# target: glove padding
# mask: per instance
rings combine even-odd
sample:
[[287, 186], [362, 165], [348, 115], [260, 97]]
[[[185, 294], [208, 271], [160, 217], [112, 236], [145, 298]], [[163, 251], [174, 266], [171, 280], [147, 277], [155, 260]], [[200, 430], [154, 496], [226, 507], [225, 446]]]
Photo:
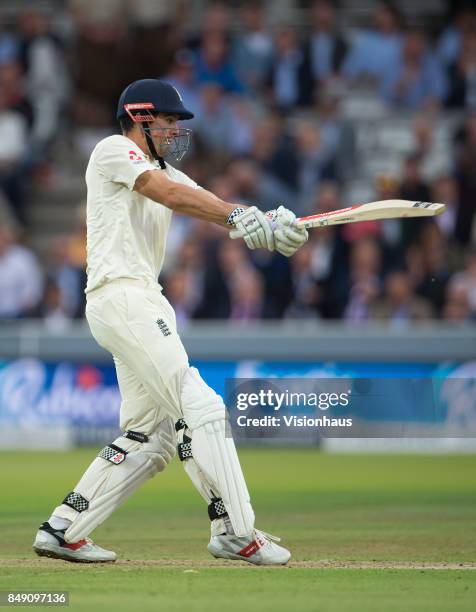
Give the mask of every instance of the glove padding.
[[229, 234], [232, 239], [243, 238], [249, 249], [264, 248], [274, 252], [275, 242], [273, 234], [273, 222], [271, 218], [254, 206], [248, 208], [234, 220], [235, 227]]
[[[296, 222], [296, 215], [290, 210], [285, 208], [284, 206], [280, 206], [275, 213], [276, 228], [274, 234], [275, 247], [278, 252], [287, 257], [292, 256], [301, 246], [305, 244], [309, 236], [306, 227], [299, 227]], [[269, 211], [266, 215], [269, 215], [275, 211]]]

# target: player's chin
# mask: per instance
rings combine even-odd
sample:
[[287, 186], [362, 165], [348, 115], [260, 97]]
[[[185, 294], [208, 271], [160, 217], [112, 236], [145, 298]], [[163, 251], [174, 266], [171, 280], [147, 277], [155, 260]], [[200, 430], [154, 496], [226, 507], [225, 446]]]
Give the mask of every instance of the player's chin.
[[158, 154], [162, 157], [166, 157], [170, 152], [172, 147], [172, 143], [171, 141], [165, 142], [163, 141], [159, 143], [156, 143], [156, 147]]

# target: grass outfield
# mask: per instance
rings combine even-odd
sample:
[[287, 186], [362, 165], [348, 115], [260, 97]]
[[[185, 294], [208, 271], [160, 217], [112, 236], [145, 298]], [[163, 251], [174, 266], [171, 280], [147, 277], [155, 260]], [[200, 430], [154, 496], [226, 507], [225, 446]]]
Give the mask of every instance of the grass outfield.
[[229, 612], [236, 610], [308, 610], [339, 611], [424, 610], [433, 611], [474, 610], [476, 593], [476, 456], [399, 456], [325, 455], [310, 449], [301, 450], [242, 449], [240, 455], [255, 506], [258, 527], [281, 536], [294, 555], [291, 565], [285, 568], [255, 568], [243, 563], [216, 561], [207, 554], [208, 522], [204, 505], [177, 461], [145, 486], [93, 534], [98, 543], [117, 551], [121, 561], [108, 565], [83, 565], [36, 558], [30, 547], [37, 525], [48, 517], [51, 509], [73, 486], [95, 452], [87, 449], [64, 454], [44, 453], [0, 453], [2, 494], [0, 508], [2, 543], [0, 550], [0, 590], [70, 590], [71, 609], [93, 611], [119, 605], [122, 610], [212, 610], [223, 607]]

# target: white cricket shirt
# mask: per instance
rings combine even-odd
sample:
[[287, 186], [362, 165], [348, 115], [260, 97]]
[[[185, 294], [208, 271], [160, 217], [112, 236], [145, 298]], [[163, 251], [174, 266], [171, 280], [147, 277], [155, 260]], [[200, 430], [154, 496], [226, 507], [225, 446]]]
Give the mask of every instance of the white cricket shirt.
[[145, 197], [132, 189], [139, 175], [148, 170], [157, 170], [166, 173], [171, 180], [196, 188], [197, 184], [185, 174], [169, 165], [163, 170], [148, 158], [133, 141], [123, 135], [114, 135], [101, 140], [92, 152], [86, 172], [87, 194], [87, 293], [110, 281], [122, 278], [145, 280], [157, 283], [164, 259], [166, 240], [173, 212], [168, 208]]

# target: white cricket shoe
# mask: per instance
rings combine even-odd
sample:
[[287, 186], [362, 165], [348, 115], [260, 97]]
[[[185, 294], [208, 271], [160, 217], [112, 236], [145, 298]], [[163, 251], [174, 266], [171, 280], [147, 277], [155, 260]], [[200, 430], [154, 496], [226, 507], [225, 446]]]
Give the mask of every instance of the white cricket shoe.
[[79, 541], [75, 543], [67, 543], [64, 539], [65, 530], [53, 529], [47, 521], [40, 526], [33, 544], [34, 551], [40, 556], [44, 556], [74, 562], [92, 563], [95, 562], [112, 562], [116, 560], [117, 556], [115, 552], [104, 549], [95, 544], [88, 538]]
[[281, 539], [256, 529], [249, 536], [239, 537], [233, 534], [228, 534], [212, 535], [208, 547], [208, 551], [216, 558], [221, 558], [245, 561], [257, 565], [285, 565], [289, 560], [292, 554], [287, 549], [277, 544]]

